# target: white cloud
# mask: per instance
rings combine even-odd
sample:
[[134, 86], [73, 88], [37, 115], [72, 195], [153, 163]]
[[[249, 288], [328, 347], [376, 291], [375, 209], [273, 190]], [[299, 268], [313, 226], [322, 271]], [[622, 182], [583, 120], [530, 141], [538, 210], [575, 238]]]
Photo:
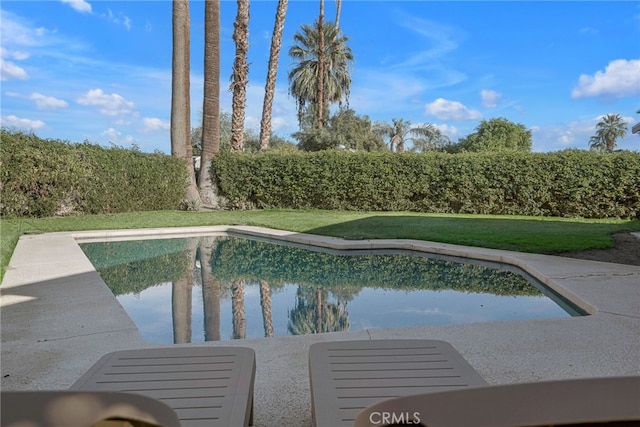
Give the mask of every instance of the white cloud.
[[66, 101], [49, 96], [46, 96], [39, 93], [34, 92], [28, 97], [35, 102], [37, 108], [42, 109], [57, 109], [64, 108], [68, 107], [68, 103]]
[[434, 124], [434, 128], [435, 126], [442, 134], [448, 136], [452, 141], [460, 136], [460, 132], [458, 128], [454, 126], [452, 126], [445, 124]]
[[481, 90], [480, 94], [482, 101], [482, 105], [488, 108], [494, 108], [498, 105], [502, 98], [502, 94], [493, 90]]
[[399, 20], [400, 25], [413, 31], [427, 40], [427, 44], [431, 44], [429, 48], [418, 53], [402, 65], [417, 64], [423, 65], [426, 59], [431, 59], [440, 57], [457, 49], [461, 39], [467, 37], [462, 31], [457, 28], [426, 19], [404, 14]]
[[[294, 100], [288, 96], [287, 88], [276, 87], [271, 123], [273, 132], [285, 137], [298, 130], [297, 114]], [[257, 81], [247, 87], [247, 96], [245, 120], [245, 128], [252, 131], [259, 133], [264, 97], [264, 83]], [[221, 109], [228, 112], [232, 112], [232, 92], [228, 91], [221, 91], [220, 97]], [[199, 126], [202, 118], [199, 117], [196, 122]], [[194, 108], [201, 108], [201, 105]], [[195, 111], [193, 107], [191, 111]]]
[[109, 142], [116, 144], [126, 143], [131, 144], [135, 142], [135, 138], [130, 135], [125, 136], [120, 132], [113, 128], [109, 128], [100, 134], [109, 138]]
[[259, 132], [261, 118], [255, 115], [246, 115], [244, 125], [245, 129], [255, 130], [253, 131]]
[[[12, 51], [3, 47], [0, 47], [0, 80], [5, 81], [11, 79], [19, 79], [23, 80], [28, 78], [28, 73], [21, 67], [12, 62], [5, 59], [8, 58], [20, 61], [29, 58], [29, 53], [22, 51]], [[3, 41], [4, 43], [4, 36]]]
[[171, 128], [169, 123], [158, 118], [143, 118], [144, 130], [145, 132], [162, 131], [168, 130]]
[[92, 89], [77, 99], [77, 102], [82, 105], [99, 107], [99, 113], [110, 116], [122, 115], [132, 113], [135, 106], [134, 102], [125, 100], [121, 95], [113, 93], [111, 94], [106, 94], [100, 89]]
[[2, 30], [0, 33], [0, 39], [3, 47], [2, 52], [2, 57], [6, 56], [6, 52], [5, 48], [8, 46], [32, 46], [37, 44], [37, 40], [36, 38], [46, 34], [46, 30], [42, 28], [36, 29], [32, 29], [20, 22], [21, 18], [11, 13], [4, 10], [0, 10], [0, 19], [2, 23]]
[[2, 118], [2, 126], [13, 127], [26, 130], [34, 130], [39, 129], [45, 126], [44, 122], [40, 120], [35, 120], [20, 118], [14, 115], [10, 115]]
[[132, 124], [131, 120], [129, 120], [122, 118], [118, 118], [120, 119], [115, 120], [114, 124], [116, 125], [123, 126], [127, 126]]
[[111, 22], [118, 25], [122, 25], [128, 30], [130, 30], [132, 26], [132, 22], [130, 18], [126, 16], [121, 13], [117, 16], [113, 13], [111, 9], [108, 9], [106, 14], [100, 15], [105, 18]]
[[297, 123], [293, 123], [285, 117], [272, 117], [272, 130], [273, 132], [277, 132], [281, 130], [285, 130], [291, 128], [296, 125], [297, 125]]
[[17, 79], [24, 80], [28, 78], [28, 74], [25, 70], [14, 63], [0, 58], [0, 80], [5, 81], [11, 79]]
[[[573, 120], [563, 125], [542, 127], [536, 126], [531, 127], [534, 151], [550, 151], [569, 148], [588, 149], [590, 137], [595, 134], [597, 122], [601, 122], [603, 115], [587, 119]], [[622, 119], [628, 124], [635, 123], [634, 118], [626, 116]], [[619, 140], [619, 148], [625, 148], [623, 140]], [[629, 131], [627, 137], [629, 140], [631, 132]]]
[[580, 98], [597, 97], [601, 96], [619, 98], [640, 95], [640, 60], [631, 60], [619, 59], [610, 62], [606, 67], [604, 72], [599, 70], [593, 75], [588, 75], [584, 74], [579, 77], [578, 85], [572, 90], [572, 98], [576, 99]]
[[588, 148], [588, 141], [590, 137], [594, 132], [596, 120], [574, 120], [563, 126], [558, 126], [543, 128], [532, 128], [532, 135], [544, 136], [547, 140], [553, 143], [555, 148], [567, 148], [571, 147], [580, 148]]
[[368, 69], [358, 72], [359, 78], [352, 86], [349, 102], [351, 107], [358, 111], [367, 110], [388, 111], [397, 111], [399, 106], [411, 104], [413, 98], [418, 98], [422, 92], [428, 89], [428, 82], [425, 82], [421, 77], [404, 74], [399, 75], [397, 71], [390, 70]]
[[92, 12], [92, 8], [91, 4], [84, 0], [61, 0], [63, 4], [64, 3], [67, 4], [73, 8], [75, 10], [82, 13], [90, 13]]
[[28, 52], [20, 51], [11, 51], [2, 47], [0, 47], [0, 56], [4, 58], [9, 58], [17, 60], [23, 60], [28, 59], [30, 55], [29, 54]]
[[439, 98], [432, 102], [433, 103], [426, 104], [425, 109], [426, 114], [434, 116], [441, 120], [477, 120], [483, 117], [479, 111], [475, 110], [471, 110], [458, 101], [454, 101], [446, 100], [442, 98]]

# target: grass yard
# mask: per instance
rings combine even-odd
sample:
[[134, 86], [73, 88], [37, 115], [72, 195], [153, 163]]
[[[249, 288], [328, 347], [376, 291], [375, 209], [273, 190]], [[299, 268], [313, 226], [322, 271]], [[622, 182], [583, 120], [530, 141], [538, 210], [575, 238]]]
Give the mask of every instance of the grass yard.
[[640, 231], [640, 221], [610, 220], [596, 220], [538, 217], [436, 214], [427, 214], [403, 212], [370, 212], [302, 210], [257, 210], [249, 211], [184, 212], [176, 211], [140, 212], [104, 215], [94, 215], [35, 219], [31, 218], [5, 219], [0, 222], [1, 252], [0, 279], [3, 276], [20, 235], [46, 232], [165, 227], [220, 225], [251, 225], [352, 239], [383, 239], [396, 238], [424, 240], [480, 247], [549, 254], [598, 248], [607, 248], [613, 245], [612, 234], [624, 232]]

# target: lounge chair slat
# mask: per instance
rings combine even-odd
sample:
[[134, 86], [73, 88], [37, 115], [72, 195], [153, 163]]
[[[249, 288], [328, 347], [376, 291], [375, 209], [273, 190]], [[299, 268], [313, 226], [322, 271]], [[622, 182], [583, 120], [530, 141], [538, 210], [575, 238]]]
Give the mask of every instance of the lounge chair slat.
[[229, 381], [232, 375], [231, 371], [220, 372], [212, 371], [190, 372], [161, 372], [137, 373], [133, 372], [121, 374], [121, 373], [116, 374], [110, 373], [102, 374], [96, 382], [112, 383], [125, 382], [141, 382], [150, 381], [148, 382], [163, 380], [163, 381], [182, 380], [213, 380], [221, 382]]
[[252, 349], [241, 347], [173, 347], [120, 351], [105, 355], [79, 379], [72, 385], [71, 390], [120, 391], [134, 393], [156, 398], [175, 410], [183, 426], [247, 426], [252, 422], [253, 386], [255, 374], [255, 354]]
[[193, 365], [189, 364], [177, 365], [172, 365], [163, 366], [151, 365], [141, 365], [115, 366], [111, 366], [110, 371], [111, 374], [128, 374], [132, 372], [140, 373], [175, 372], [223, 372], [228, 371], [232, 368], [227, 364], [222, 365], [218, 364], [203, 364]]
[[465, 387], [469, 385], [461, 377], [447, 378], [404, 378], [391, 379], [387, 378], [381, 379], [377, 378], [357, 379], [352, 379], [342, 382], [336, 382], [335, 386], [339, 393], [343, 389], [352, 393], [357, 393], [361, 390], [368, 389], [374, 389], [378, 390], [385, 389], [401, 389], [405, 388], [409, 389], [419, 387]]
[[334, 427], [351, 426], [358, 412], [368, 406], [386, 399], [413, 394], [440, 391], [486, 385], [486, 382], [449, 343], [435, 340], [363, 340], [359, 341], [343, 341], [316, 343], [310, 346], [309, 358], [313, 421], [315, 427]]

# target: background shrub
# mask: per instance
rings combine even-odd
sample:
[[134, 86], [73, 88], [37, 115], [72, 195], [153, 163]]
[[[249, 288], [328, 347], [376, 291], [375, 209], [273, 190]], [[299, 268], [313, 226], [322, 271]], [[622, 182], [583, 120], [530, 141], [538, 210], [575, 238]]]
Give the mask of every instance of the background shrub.
[[415, 153], [351, 152], [333, 150], [310, 153], [244, 155], [224, 152], [215, 158], [213, 170], [220, 185], [220, 194], [226, 197], [233, 208], [254, 208], [329, 209], [379, 211], [407, 211], [456, 213], [530, 215], [596, 218], [640, 218], [640, 153], [622, 152], [608, 154], [579, 150], [569, 150], [551, 153], [505, 152], [461, 153], [457, 154], [435, 153], [419, 154]]
[[0, 151], [0, 215], [5, 216], [21, 216], [40, 217], [81, 213], [108, 213], [149, 210], [176, 209], [183, 198], [186, 179], [185, 167], [178, 160], [162, 154], [147, 154], [132, 150], [114, 147], [109, 149], [87, 143], [74, 145], [63, 141], [38, 138], [34, 135], [2, 129]]
[[[220, 192], [231, 208], [272, 208], [380, 211], [415, 211], [420, 212], [494, 214], [602, 218], [640, 218], [640, 152], [603, 153], [581, 150], [568, 150], [550, 153], [535, 153], [512, 151], [450, 154], [437, 152], [424, 153], [356, 152], [328, 150], [313, 153], [293, 152], [268, 152], [249, 155], [224, 152], [214, 158], [213, 168]], [[40, 139], [36, 136], [2, 129], [0, 149], [0, 215], [5, 216], [24, 216], [39, 217], [80, 213], [110, 213], [134, 211], [176, 209], [182, 203], [187, 180], [186, 169], [180, 160], [161, 154], [147, 154], [123, 148], [105, 148], [87, 143], [73, 145], [64, 141]]]

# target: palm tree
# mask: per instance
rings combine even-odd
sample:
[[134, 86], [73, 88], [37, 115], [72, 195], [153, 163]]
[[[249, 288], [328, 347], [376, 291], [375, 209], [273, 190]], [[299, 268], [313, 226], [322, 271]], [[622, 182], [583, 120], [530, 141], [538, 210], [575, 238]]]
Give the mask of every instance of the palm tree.
[[617, 139], [626, 137], [627, 130], [627, 125], [619, 114], [606, 114], [596, 126], [596, 134], [590, 138], [590, 147], [592, 150], [603, 151], [610, 153], [614, 150], [617, 144]]
[[335, 0], [336, 6], [336, 15], [335, 24], [336, 28], [339, 28], [339, 24], [341, 11], [342, 5], [342, 0]]
[[275, 23], [271, 43], [267, 77], [265, 89], [265, 95], [262, 114], [260, 136], [260, 150], [265, 150], [268, 146], [271, 133], [271, 128], [272, 110], [275, 91], [278, 63], [286, 14], [288, 4], [288, 0], [279, 0], [275, 18]]
[[[317, 109], [322, 107], [325, 118], [330, 103], [348, 101], [351, 82], [350, 71], [350, 66], [354, 59], [352, 51], [346, 44], [348, 37], [342, 35], [335, 25], [329, 22], [323, 25], [324, 54], [323, 91], [322, 101], [318, 99], [318, 91], [320, 80], [318, 75], [320, 67], [319, 49], [320, 41], [318, 26], [303, 25], [300, 32], [294, 34], [294, 45], [289, 49], [289, 54], [296, 63], [294, 67], [289, 73], [289, 92], [296, 100], [298, 111], [298, 117], [301, 124], [305, 113], [315, 112], [317, 121]], [[313, 126], [317, 128], [322, 125], [316, 122]]]
[[196, 182], [194, 169], [192, 163], [192, 150], [190, 140], [190, 53], [190, 25], [188, 0], [174, 0], [172, 7], [172, 89], [171, 112], [171, 148], [172, 156], [183, 159], [188, 173], [189, 178], [185, 195], [185, 202], [199, 204], [200, 200]]
[[204, 68], [204, 89], [202, 131], [201, 158], [198, 185], [202, 202], [206, 207], [218, 208], [217, 186], [214, 181], [211, 167], [213, 156], [220, 151], [220, 131], [219, 127], [220, 107], [219, 97], [220, 87], [220, 0], [205, 0], [205, 33]]
[[[325, 76], [324, 71], [326, 65], [325, 62], [325, 41], [323, 28], [324, 26], [324, 0], [320, 0], [320, 8], [319, 17], [317, 23], [318, 40], [317, 53], [317, 75], [318, 83], [316, 88], [317, 94], [317, 105], [323, 107], [325, 106], [324, 99], [325, 92], [324, 85]], [[319, 129], [324, 128], [323, 113], [324, 108], [316, 108], [317, 119], [316, 122]]]
[[238, 7], [233, 38], [236, 45], [236, 54], [233, 69], [231, 88], [233, 92], [232, 109], [232, 138], [231, 143], [232, 151], [242, 151], [244, 142], [244, 127], [246, 96], [246, 88], [248, 80], [249, 67], [247, 63], [247, 55], [249, 44], [248, 38], [249, 28], [249, 0], [237, 0]]
[[413, 139], [413, 146], [412, 151], [423, 152], [441, 150], [450, 143], [450, 138], [442, 133], [438, 128], [431, 124], [427, 124], [413, 128], [413, 132], [419, 135]]
[[[384, 123], [376, 123], [374, 127], [374, 131], [378, 136], [389, 138], [389, 147], [390, 151], [403, 152], [405, 147], [406, 142], [411, 141], [418, 147], [424, 147], [428, 143], [426, 142], [438, 137], [439, 131], [433, 125], [429, 124], [420, 125], [411, 127], [411, 122], [403, 119], [398, 119], [392, 118], [392, 124]], [[443, 138], [440, 133], [440, 138]]]

